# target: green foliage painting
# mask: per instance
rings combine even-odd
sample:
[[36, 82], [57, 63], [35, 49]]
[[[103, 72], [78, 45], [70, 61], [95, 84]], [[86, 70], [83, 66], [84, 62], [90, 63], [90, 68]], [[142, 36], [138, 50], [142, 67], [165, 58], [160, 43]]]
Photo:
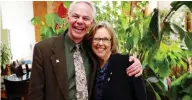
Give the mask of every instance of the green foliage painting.
[[44, 16], [45, 20], [44, 22], [42, 19], [41, 21], [39, 16], [35, 16], [35, 17], [31, 19], [32, 24], [35, 25], [40, 26], [40, 30], [41, 40], [43, 40], [49, 38], [53, 36], [56, 36], [61, 34], [67, 29], [68, 25], [66, 19], [68, 8], [71, 3], [71, 1], [54, 1], [54, 3], [57, 3], [58, 7], [56, 5], [55, 9], [57, 10], [52, 13], [48, 13]]

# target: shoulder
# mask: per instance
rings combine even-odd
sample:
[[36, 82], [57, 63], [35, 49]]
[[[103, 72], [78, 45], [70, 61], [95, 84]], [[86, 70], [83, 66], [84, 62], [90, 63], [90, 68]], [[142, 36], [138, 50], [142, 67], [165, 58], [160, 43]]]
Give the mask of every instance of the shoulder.
[[40, 47], [45, 45], [46, 46], [47, 46], [53, 43], [56, 37], [52, 37], [41, 41], [35, 44], [38, 46], [40, 46]]
[[35, 47], [39, 47], [41, 49], [45, 49], [52, 48], [53, 44], [54, 46], [55, 41], [59, 41], [63, 39], [63, 35], [59, 35], [59, 36], [50, 37], [50, 38], [43, 40], [35, 44]]
[[129, 55], [124, 55], [117, 53], [116, 54], [112, 54], [109, 59], [108, 64], [109, 62], [109, 66], [114, 66], [111, 68], [115, 68], [116, 70], [117, 66], [122, 66], [117, 69], [126, 68], [127, 68], [128, 65], [130, 65], [129, 59]]
[[129, 56], [128, 54], [124, 55], [123, 54], [115, 53], [116, 54], [111, 54], [109, 61], [110, 60], [115, 61], [119, 61], [124, 62], [124, 61], [128, 62]]

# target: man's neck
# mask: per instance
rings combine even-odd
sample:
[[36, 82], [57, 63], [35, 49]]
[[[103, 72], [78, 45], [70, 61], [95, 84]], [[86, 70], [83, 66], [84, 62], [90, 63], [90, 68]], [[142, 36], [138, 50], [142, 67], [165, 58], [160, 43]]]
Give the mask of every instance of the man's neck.
[[80, 39], [74, 38], [71, 36], [71, 33], [70, 35], [68, 31], [67, 34], [72, 41], [77, 44], [79, 44], [83, 39], [84, 38]]

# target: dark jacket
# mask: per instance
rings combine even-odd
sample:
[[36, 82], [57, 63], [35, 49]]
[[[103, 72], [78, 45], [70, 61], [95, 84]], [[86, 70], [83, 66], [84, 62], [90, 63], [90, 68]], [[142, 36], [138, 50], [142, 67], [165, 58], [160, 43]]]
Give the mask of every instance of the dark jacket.
[[[27, 100], [68, 100], [68, 82], [66, 62], [64, 47], [64, 35], [60, 35], [60, 36], [50, 38], [46, 40], [44, 40], [36, 44], [34, 48], [33, 59], [32, 67], [32, 71], [30, 79], [29, 94], [29, 99]], [[92, 68], [90, 78], [88, 83], [88, 87], [89, 95], [91, 95], [92, 88], [94, 79], [95, 79], [96, 68], [96, 64], [97, 64], [93, 58], [91, 53], [88, 54], [91, 56], [89, 56], [92, 61]], [[86, 45], [86, 41], [84, 41], [85, 47], [87, 47]], [[88, 53], [90, 48], [86, 48], [88, 49]]]
[[128, 62], [128, 60], [129, 56], [125, 55], [116, 54], [112, 54], [109, 59], [108, 64], [107, 70], [104, 83], [103, 94], [103, 100], [147, 100], [146, 93], [146, 91], [144, 81], [142, 76], [136, 78], [133, 76], [128, 76], [126, 73], [126, 68], [131, 65], [131, 62]]

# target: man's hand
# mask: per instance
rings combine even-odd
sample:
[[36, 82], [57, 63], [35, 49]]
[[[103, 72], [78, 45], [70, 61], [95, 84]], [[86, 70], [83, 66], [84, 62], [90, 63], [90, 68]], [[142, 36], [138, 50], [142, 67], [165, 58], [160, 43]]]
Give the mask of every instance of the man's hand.
[[142, 74], [143, 70], [143, 69], [140, 62], [136, 57], [132, 56], [129, 57], [129, 62], [133, 62], [133, 64], [129, 67], [128, 67], [126, 71], [128, 72], [126, 73], [130, 76], [134, 76], [133, 75], [136, 77], [140, 76]]

